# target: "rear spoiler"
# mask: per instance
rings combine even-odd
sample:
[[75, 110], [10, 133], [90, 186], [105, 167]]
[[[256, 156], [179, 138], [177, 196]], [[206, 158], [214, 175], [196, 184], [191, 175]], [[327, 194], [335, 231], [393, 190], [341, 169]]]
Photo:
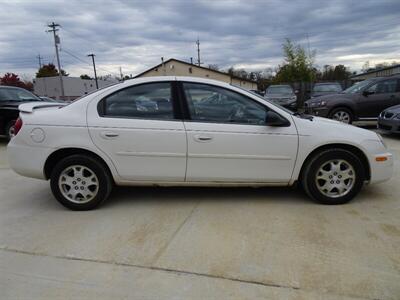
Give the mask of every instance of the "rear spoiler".
[[27, 103], [19, 105], [18, 108], [20, 112], [28, 113], [32, 113], [35, 109], [40, 108], [58, 107], [62, 107], [67, 105], [70, 103], [62, 103], [44, 102], [40, 103], [34, 102], [29, 102], [31, 103]]

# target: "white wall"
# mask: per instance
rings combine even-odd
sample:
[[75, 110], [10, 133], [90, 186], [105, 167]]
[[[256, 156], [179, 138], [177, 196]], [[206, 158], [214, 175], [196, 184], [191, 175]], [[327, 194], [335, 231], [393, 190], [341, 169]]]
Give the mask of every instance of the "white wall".
[[[96, 85], [95, 80], [85, 80], [78, 77], [69, 77], [63, 76], [64, 91], [66, 100], [72, 100], [96, 90]], [[61, 95], [60, 81], [58, 76], [54, 77], [49, 77], [35, 78], [33, 82], [34, 84], [34, 93], [40, 96], [45, 96], [57, 99], [59, 99]], [[113, 81], [98, 80], [99, 89], [100, 88], [116, 83]]]

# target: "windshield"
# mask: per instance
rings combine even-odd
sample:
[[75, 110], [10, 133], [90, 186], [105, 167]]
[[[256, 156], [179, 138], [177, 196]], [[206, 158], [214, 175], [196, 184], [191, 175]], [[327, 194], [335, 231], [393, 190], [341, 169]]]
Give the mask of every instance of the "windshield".
[[267, 94], [293, 94], [293, 91], [291, 87], [289, 86], [281, 85], [277, 85], [279, 86], [271, 86], [267, 88], [266, 93]]
[[336, 84], [316, 84], [313, 89], [314, 92], [338, 92], [342, 91], [342, 89], [340, 85]]
[[367, 79], [369, 80], [366, 80], [356, 83], [352, 86], [343, 91], [343, 93], [350, 94], [352, 94], [360, 92], [360, 91], [371, 83], [375, 81], [371, 79]]
[[25, 89], [13, 88], [0, 88], [0, 101], [41, 101], [41, 99], [36, 96], [28, 91], [24, 90]]

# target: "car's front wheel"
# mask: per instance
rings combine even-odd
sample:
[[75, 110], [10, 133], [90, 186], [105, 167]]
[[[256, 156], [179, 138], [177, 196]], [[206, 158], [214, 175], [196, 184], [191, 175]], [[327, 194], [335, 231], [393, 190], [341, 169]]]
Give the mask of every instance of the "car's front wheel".
[[99, 161], [91, 156], [83, 155], [73, 155], [63, 159], [56, 164], [51, 174], [50, 181], [52, 191], [54, 196], [61, 204], [70, 209], [75, 210], [89, 210], [95, 208], [108, 198], [112, 188], [112, 182], [111, 177], [106, 167]]
[[353, 122], [354, 118], [353, 114], [352, 113], [349, 109], [345, 108], [338, 108], [333, 110], [332, 110], [330, 114], [329, 113], [329, 118], [348, 124], [350, 124]]
[[365, 177], [365, 170], [359, 158], [350, 151], [343, 149], [329, 149], [318, 153], [311, 158], [307, 163], [302, 174], [302, 184], [307, 194], [314, 200], [323, 204], [341, 204], [346, 203], [355, 197], [362, 188]]

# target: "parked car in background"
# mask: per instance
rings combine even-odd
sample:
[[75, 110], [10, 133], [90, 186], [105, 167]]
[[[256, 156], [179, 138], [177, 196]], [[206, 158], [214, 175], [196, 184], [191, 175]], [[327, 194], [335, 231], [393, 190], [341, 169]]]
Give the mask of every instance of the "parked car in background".
[[346, 123], [351, 123], [357, 120], [376, 120], [381, 112], [385, 109], [392, 106], [400, 104], [400, 76], [393, 76], [389, 77], [383, 77], [368, 79], [357, 83], [340, 93], [317, 97], [311, 99], [305, 102], [305, 112], [318, 116], [326, 117]]
[[5, 135], [8, 139], [14, 135], [14, 124], [18, 117], [19, 113], [18, 106], [23, 103], [29, 102], [33, 102], [44, 101], [32, 93], [24, 89], [18, 87], [4, 86], [0, 86], [0, 135]]
[[257, 94], [261, 96], [264, 96], [265, 95], [265, 91], [253, 90], [249, 90], [252, 92]]
[[271, 85], [266, 89], [264, 97], [268, 100], [271, 101], [276, 104], [280, 105], [291, 110], [296, 110], [297, 106], [297, 97], [295, 93], [290, 85]]
[[396, 105], [386, 109], [380, 113], [378, 120], [378, 127], [379, 129], [388, 133], [400, 133], [400, 105]]
[[[218, 81], [189, 77], [162, 76], [133, 79], [95, 92], [67, 105], [54, 103], [28, 103], [20, 106], [20, 117], [17, 122], [16, 135], [8, 145], [8, 155], [11, 168], [21, 175], [42, 179], [50, 179], [50, 185], [55, 198], [66, 207], [76, 210], [86, 210], [95, 208], [109, 196], [113, 185], [212, 186], [290, 186], [299, 181], [310, 198], [325, 204], [340, 204], [350, 201], [360, 190], [365, 182], [374, 183], [389, 179], [392, 175], [393, 158], [379, 135], [374, 132], [325, 119], [290, 112], [249, 91]], [[158, 102], [160, 98], [168, 100], [161, 105], [148, 105], [146, 110], [137, 109], [136, 101]]]
[[62, 102], [62, 100], [56, 100], [52, 98], [43, 96], [39, 96], [40, 99], [47, 102]]
[[341, 83], [333, 82], [326, 82], [322, 83], [318, 83], [314, 84], [313, 88], [311, 92], [311, 98], [316, 97], [332, 94], [336, 94], [342, 92], [342, 86], [339, 84]]

